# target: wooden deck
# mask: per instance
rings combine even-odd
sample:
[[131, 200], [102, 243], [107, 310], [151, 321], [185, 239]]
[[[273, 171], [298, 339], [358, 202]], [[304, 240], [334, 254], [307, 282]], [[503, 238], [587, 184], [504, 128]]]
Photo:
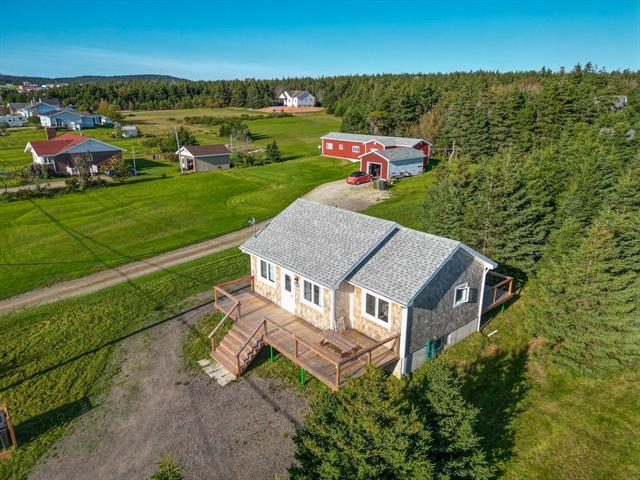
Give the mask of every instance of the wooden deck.
[[489, 271], [487, 279], [488, 282], [493, 282], [493, 285], [486, 285], [484, 290], [482, 312], [483, 314], [488, 312], [507, 302], [509, 300], [514, 296], [513, 289], [513, 278], [508, 276], [503, 275], [496, 272]]
[[231, 294], [231, 285], [224, 285], [225, 289], [218, 287], [216, 298], [216, 308], [257, 335], [261, 336], [265, 345], [269, 345], [314, 376], [335, 391], [341, 387], [347, 378], [361, 375], [368, 364], [382, 367], [399, 360], [399, 334], [393, 335], [381, 341], [377, 341], [356, 330], [348, 329], [338, 334], [346, 344], [355, 345], [352, 352], [346, 354], [338, 347], [323, 341], [323, 331], [252, 291], [253, 278], [250, 285]]

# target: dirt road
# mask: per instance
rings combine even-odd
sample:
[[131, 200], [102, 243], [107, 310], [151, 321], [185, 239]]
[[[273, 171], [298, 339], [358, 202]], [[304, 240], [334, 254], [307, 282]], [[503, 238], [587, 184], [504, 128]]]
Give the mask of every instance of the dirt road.
[[73, 422], [70, 430], [37, 465], [27, 478], [35, 480], [118, 479], [150, 478], [159, 455], [169, 454], [181, 465], [185, 479], [274, 479], [278, 474], [286, 479], [286, 469], [292, 463], [294, 447], [291, 440], [296, 426], [307, 411], [304, 399], [293, 390], [277, 381], [250, 376], [222, 387], [202, 372], [184, 372], [182, 368], [182, 344], [185, 332], [204, 315], [211, 315], [211, 309], [209, 305], [125, 341], [120, 354], [124, 356], [119, 372], [113, 380], [109, 393], [97, 400], [94, 408]]
[[[252, 228], [247, 228], [143, 260], [134, 262], [76, 279], [58, 283], [48, 287], [31, 291], [0, 301], [0, 315], [19, 309], [55, 302], [66, 298], [88, 294], [138, 277], [193, 260], [241, 245], [252, 233]], [[342, 180], [321, 185], [304, 196], [310, 200], [355, 211], [363, 209], [388, 197], [388, 192], [375, 190], [368, 184], [352, 186]], [[258, 229], [268, 222], [256, 225]]]

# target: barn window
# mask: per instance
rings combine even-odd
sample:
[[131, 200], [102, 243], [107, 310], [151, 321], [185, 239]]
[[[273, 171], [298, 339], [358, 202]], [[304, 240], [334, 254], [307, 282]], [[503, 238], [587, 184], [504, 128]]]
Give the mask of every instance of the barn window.
[[331, 143], [326, 143], [326, 149], [328, 150], [332, 150], [333, 148], [333, 144]]
[[469, 300], [469, 293], [470, 289], [467, 283], [456, 286], [454, 296], [454, 306], [457, 306], [461, 304], [467, 303]]
[[343, 150], [344, 149], [344, 145], [343, 144], [339, 144], [339, 147], [338, 145], [339, 150]]
[[352, 148], [352, 152], [355, 153], [359, 153], [360, 151], [360, 147], [358, 146], [353, 146]]

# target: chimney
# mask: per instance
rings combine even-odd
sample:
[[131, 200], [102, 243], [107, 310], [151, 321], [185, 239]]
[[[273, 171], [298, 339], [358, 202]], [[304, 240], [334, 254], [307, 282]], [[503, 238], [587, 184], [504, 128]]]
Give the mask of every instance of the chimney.
[[56, 129], [52, 127], [46, 127], [45, 130], [47, 140], [51, 140], [55, 138], [57, 134], [56, 133]]

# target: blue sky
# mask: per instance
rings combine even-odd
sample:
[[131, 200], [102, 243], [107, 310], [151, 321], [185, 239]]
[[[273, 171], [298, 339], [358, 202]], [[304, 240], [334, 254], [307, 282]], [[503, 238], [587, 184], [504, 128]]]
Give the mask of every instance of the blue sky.
[[0, 74], [58, 76], [160, 73], [193, 79], [266, 78], [307, 75], [314, 76], [355, 73], [468, 71], [480, 69], [500, 71], [568, 67], [589, 61], [607, 69], [640, 69], [640, 0], [611, 1], [403, 1], [339, 1], [309, 2], [234, 0], [197, 2], [188, 0], [66, 1], [13, 0], [2, 5], [0, 34]]

